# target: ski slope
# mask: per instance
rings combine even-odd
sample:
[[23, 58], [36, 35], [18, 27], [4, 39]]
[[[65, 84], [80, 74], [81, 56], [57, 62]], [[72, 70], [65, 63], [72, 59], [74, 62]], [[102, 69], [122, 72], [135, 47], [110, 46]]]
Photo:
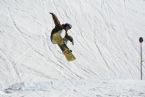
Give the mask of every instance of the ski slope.
[[1, 92], [1, 97], [40, 97], [79, 97], [145, 97], [145, 91], [144, 93], [145, 87], [145, 86], [144, 82], [138, 81], [118, 81], [120, 80], [112, 81], [108, 81], [84, 80], [48, 80], [47, 82], [43, 82], [31, 83], [21, 83], [10, 86], [10, 88], [3, 92]]
[[[57, 81], [61, 80], [65, 81], [70, 80], [75, 83], [75, 80], [77, 80], [76, 84], [83, 83], [89, 85], [89, 80], [96, 80], [96, 83], [102, 80], [102, 86], [104, 81], [108, 84], [111, 83], [109, 87], [113, 87], [119, 82], [110, 82], [109, 80], [128, 80], [127, 84], [123, 81], [124, 85], [121, 89], [125, 94], [125, 85], [129, 85], [130, 80], [134, 80], [137, 85], [136, 91], [143, 90], [138, 93], [137, 97], [145, 97], [145, 89], [144, 82], [137, 81], [135, 80], [140, 80], [140, 45], [138, 41], [139, 37], [145, 37], [145, 0], [0, 0], [0, 80], [0, 92], [6, 89], [12, 85], [18, 83], [29, 83], [33, 85], [35, 83], [46, 82], [50, 80]], [[69, 23], [73, 25], [72, 29], [68, 33], [73, 37], [74, 41], [74, 45], [68, 42], [68, 47], [72, 50], [77, 59], [72, 62], [67, 62], [65, 58], [57, 45], [51, 44], [50, 38], [51, 30], [55, 27], [51, 16], [49, 12], [55, 13], [58, 17], [61, 23]], [[86, 94], [81, 94], [77, 97], [93, 97], [86, 92]], [[145, 78], [145, 66], [143, 61], [143, 80]], [[103, 97], [108, 96], [101, 90], [102, 96], [92, 96], [95, 97]], [[82, 93], [86, 85], [81, 85], [82, 90], [78, 93]], [[120, 95], [116, 94], [117, 95], [113, 97], [122, 97], [119, 89], [115, 91], [119, 91]], [[16, 96], [9, 94], [8, 95], [3, 94], [6, 95], [1, 97], [9, 97], [9, 95], [16, 97]], [[61, 92], [57, 91], [61, 93], [67, 88], [64, 86]], [[76, 95], [72, 96], [68, 95], [64, 97], [76, 97]], [[69, 94], [74, 94], [73, 91], [69, 91]], [[125, 95], [130, 95], [128, 90]], [[143, 60], [145, 53], [143, 48]], [[111, 94], [112, 94], [111, 90], [106, 90]], [[30, 97], [27, 94], [26, 96], [20, 96], [23, 97]], [[144, 42], [142, 45], [144, 49], [145, 47]], [[87, 86], [86, 90], [89, 91], [89, 87]], [[99, 86], [94, 84], [94, 88]], [[34, 97], [42, 97], [38, 95]], [[50, 93], [55, 94], [55, 91]], [[53, 97], [59, 97], [58, 95]], [[57, 90], [58, 86], [56, 89], [56, 94]], [[75, 89], [73, 87], [71, 90]], [[120, 86], [115, 87], [119, 88]], [[82, 80], [86, 82], [82, 82]]]

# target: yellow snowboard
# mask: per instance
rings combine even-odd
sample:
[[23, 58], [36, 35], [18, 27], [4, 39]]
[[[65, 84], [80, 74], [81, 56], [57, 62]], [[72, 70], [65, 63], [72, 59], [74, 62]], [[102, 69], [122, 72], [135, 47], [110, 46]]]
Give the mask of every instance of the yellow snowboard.
[[60, 35], [59, 33], [55, 33], [52, 38], [52, 42], [55, 44], [59, 44], [58, 45], [63, 53], [65, 57], [67, 60], [68, 61], [72, 61], [76, 59], [74, 55], [73, 56], [72, 52], [67, 46], [63, 40], [63, 39]]
[[[65, 50], [62, 50], [62, 51], [64, 55], [67, 60], [68, 61], [72, 61], [76, 59], [74, 55], [73, 55], [71, 50], [69, 50], [69, 48], [65, 45], [67, 44], [61, 44], [64, 45], [63, 49]], [[61, 47], [60, 46], [60, 48], [61, 48]]]

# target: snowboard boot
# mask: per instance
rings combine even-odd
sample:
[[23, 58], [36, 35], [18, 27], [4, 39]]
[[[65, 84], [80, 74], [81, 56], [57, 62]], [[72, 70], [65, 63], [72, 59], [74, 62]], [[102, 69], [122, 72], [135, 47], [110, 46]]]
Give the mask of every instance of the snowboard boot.
[[65, 48], [63, 52], [64, 54], [68, 54], [72, 52], [72, 50], [70, 50], [66, 48]]

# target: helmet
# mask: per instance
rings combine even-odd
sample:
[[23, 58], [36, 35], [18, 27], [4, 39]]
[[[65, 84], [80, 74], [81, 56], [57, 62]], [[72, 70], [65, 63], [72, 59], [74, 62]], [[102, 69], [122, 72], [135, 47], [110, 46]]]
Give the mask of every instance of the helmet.
[[72, 27], [72, 25], [68, 23], [65, 23], [64, 26], [64, 28], [69, 27], [70, 30]]

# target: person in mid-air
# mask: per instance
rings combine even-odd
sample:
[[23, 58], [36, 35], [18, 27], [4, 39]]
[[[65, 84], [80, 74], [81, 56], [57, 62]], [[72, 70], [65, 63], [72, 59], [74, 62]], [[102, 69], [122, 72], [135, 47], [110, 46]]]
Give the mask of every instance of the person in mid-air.
[[[73, 45], [74, 44], [73, 39], [69, 34], [68, 36], [68, 29], [69, 31], [72, 27], [72, 25], [68, 23], [62, 24], [60, 24], [60, 22], [57, 17], [54, 13], [50, 13], [52, 16], [55, 26], [52, 31], [51, 34], [51, 40], [53, 44], [57, 44], [60, 45], [64, 43], [66, 44], [69, 39], [70, 43], [71, 41]], [[65, 37], [63, 38], [61, 38], [61, 34], [62, 30], [65, 30]]]
[[[58, 44], [60, 48], [63, 52], [63, 53], [68, 52], [66, 53], [73, 52], [71, 50], [67, 51], [66, 48], [69, 49], [66, 45], [67, 42], [69, 39], [70, 43], [71, 41], [74, 46], [73, 38], [69, 35], [68, 35], [67, 31], [68, 33], [68, 29], [69, 31], [72, 27], [72, 25], [68, 23], [62, 24], [60, 24], [60, 22], [57, 17], [54, 13], [50, 13], [52, 16], [55, 26], [52, 31], [51, 33], [51, 37], [50, 37], [53, 44]], [[65, 31], [65, 36], [63, 37], [62, 38], [61, 34], [64, 29]]]

